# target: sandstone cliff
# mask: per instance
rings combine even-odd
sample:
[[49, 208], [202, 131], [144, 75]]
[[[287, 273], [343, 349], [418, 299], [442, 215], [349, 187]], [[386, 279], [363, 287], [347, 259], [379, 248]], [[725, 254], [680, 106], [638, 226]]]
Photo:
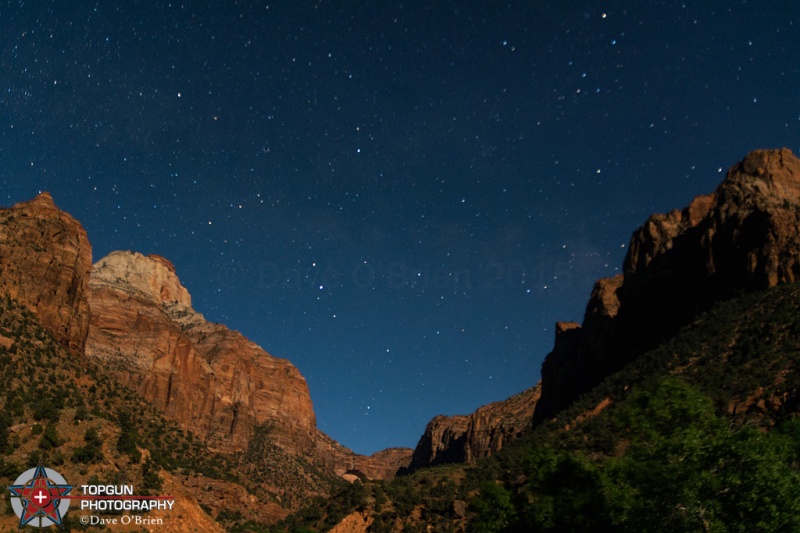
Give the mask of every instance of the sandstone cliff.
[[315, 454], [322, 459], [325, 465], [339, 476], [352, 480], [356, 478], [363, 479], [393, 479], [399, 471], [403, 471], [408, 467], [411, 460], [412, 450], [408, 448], [390, 448], [379, 451], [369, 456], [360, 455], [340, 444], [321, 431], [318, 431], [315, 442]]
[[226, 452], [245, 450], [257, 425], [268, 428], [269, 440], [293, 455], [303, 455], [341, 475], [352, 473], [363, 477], [384, 479], [393, 477], [398, 469], [407, 466], [412, 450], [395, 449], [367, 457], [356, 454], [318, 430], [311, 400], [305, 379], [289, 361], [272, 356], [237, 332], [207, 321], [193, 309], [190, 295], [178, 278], [173, 265], [163, 257], [129, 252], [114, 252], [95, 263], [89, 286], [89, 299], [92, 311], [86, 350], [88, 356], [101, 362], [119, 382], [134, 389], [184, 427], [205, 438], [210, 445]]
[[409, 466], [411, 470], [439, 464], [454, 463], [475, 464], [479, 459], [490, 456], [518, 437], [530, 426], [535, 407], [540, 395], [540, 389], [538, 385], [510, 398], [481, 407], [469, 415], [446, 416], [440, 415], [431, 420], [415, 449]]
[[591, 295], [582, 326], [558, 327], [555, 347], [542, 365], [542, 395], [534, 416], [535, 423], [553, 416], [608, 375], [675, 332], [716, 301], [731, 297], [740, 292], [757, 290], [800, 279], [800, 162], [788, 149], [755, 151], [729, 170], [725, 179], [713, 194], [698, 197], [685, 209], [651, 216], [633, 235], [624, 264], [623, 275], [598, 281]]
[[89, 307], [87, 299], [87, 288], [91, 266], [91, 249], [85, 230], [76, 220], [56, 207], [50, 194], [45, 192], [30, 201], [21, 203], [7, 209], [0, 209], [0, 295], [6, 295], [18, 301], [37, 315], [43, 324], [61, 344], [76, 352], [83, 351], [89, 323]]
[[86, 352], [88, 356], [103, 363], [121, 383], [133, 388], [183, 426], [207, 438], [210, 444], [228, 451], [245, 449], [255, 425], [268, 424], [276, 444], [297, 452], [311, 450], [316, 425], [314, 413], [306, 382], [297, 369], [286, 360], [273, 357], [238, 333], [218, 324], [210, 323], [192, 309], [189, 293], [181, 284], [172, 265], [163, 258], [128, 252], [114, 252], [95, 264], [89, 284], [89, 299], [92, 310]]

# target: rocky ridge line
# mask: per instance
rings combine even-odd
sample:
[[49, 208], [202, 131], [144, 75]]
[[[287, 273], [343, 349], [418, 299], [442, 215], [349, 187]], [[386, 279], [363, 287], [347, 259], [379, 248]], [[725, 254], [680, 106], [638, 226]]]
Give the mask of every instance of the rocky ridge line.
[[[653, 215], [633, 234], [623, 266], [623, 274], [596, 281], [588, 302], [583, 323], [561, 322], [556, 323], [554, 347], [542, 365], [542, 378], [526, 406], [536, 424], [553, 417], [604, 378], [675, 332], [717, 301], [735, 296], [738, 292], [758, 290], [800, 280], [800, 161], [786, 148], [778, 150], [756, 150], [732, 167], [714, 193], [698, 196], [684, 209]], [[472, 415], [436, 416], [427, 426], [414, 452], [410, 468], [453, 462], [472, 463], [478, 457], [495, 453], [502, 446], [485, 437], [502, 424], [504, 409], [516, 397], [480, 408]], [[494, 415], [483, 432], [475, 432], [481, 411], [496, 405]], [[506, 435], [499, 442], [510, 443], [514, 435]]]
[[562, 323], [557, 324], [555, 345], [542, 366], [542, 395], [534, 415], [535, 424], [552, 417], [607, 376], [674, 333], [714, 303], [742, 293], [800, 280], [800, 161], [787, 148], [777, 150], [756, 150], [732, 167], [714, 193], [698, 197], [682, 210], [653, 215], [633, 234], [621, 275], [599, 280], [593, 289], [582, 324]]
[[538, 385], [505, 400], [485, 405], [468, 415], [445, 416], [440, 414], [429, 422], [413, 453], [409, 467], [411, 470], [440, 464], [457, 463], [475, 464], [478, 460], [492, 455], [517, 438], [531, 426], [531, 420], [540, 395], [540, 389]]

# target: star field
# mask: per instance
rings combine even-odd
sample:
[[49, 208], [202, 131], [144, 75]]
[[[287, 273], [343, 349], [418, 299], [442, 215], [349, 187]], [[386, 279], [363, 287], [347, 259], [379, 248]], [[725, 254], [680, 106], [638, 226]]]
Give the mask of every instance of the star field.
[[161, 254], [173, 262], [198, 311], [245, 334], [272, 354], [292, 360], [308, 381], [320, 429], [358, 452], [371, 453], [387, 446], [414, 446], [428, 420], [438, 414], [466, 413], [535, 385], [542, 360], [552, 346], [555, 320], [581, 320], [594, 279], [618, 273], [632, 231], [650, 214], [684, 206], [695, 196], [712, 191], [727, 169], [752, 149], [785, 146], [800, 152], [800, 8], [792, 2], [376, 2], [229, 2], [213, 4], [134, 2], [0, 3], [0, 195], [7, 206], [46, 190], [87, 228], [96, 260], [118, 248]]

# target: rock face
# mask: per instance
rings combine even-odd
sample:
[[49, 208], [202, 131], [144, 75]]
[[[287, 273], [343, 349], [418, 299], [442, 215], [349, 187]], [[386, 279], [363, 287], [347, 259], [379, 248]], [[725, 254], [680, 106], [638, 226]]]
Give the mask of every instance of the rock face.
[[[392, 479], [398, 472], [406, 470], [410, 464], [413, 451], [409, 448], [389, 448], [377, 452], [369, 456], [366, 462], [366, 467], [365, 474], [372, 479]], [[360, 468], [360, 464], [356, 464], [356, 468]]]
[[38, 316], [42, 323], [55, 337], [59, 342], [74, 352], [82, 352], [89, 327], [89, 306], [87, 298], [89, 275], [91, 268], [91, 248], [85, 230], [74, 218], [56, 207], [50, 194], [45, 192], [34, 199], [0, 211], [0, 293], [17, 300]]
[[329, 533], [367, 533], [374, 519], [365, 512], [354, 512], [347, 516], [338, 524], [331, 529], [330, 529]]
[[729, 170], [725, 179], [713, 194], [698, 197], [685, 209], [651, 216], [633, 235], [621, 276], [598, 281], [591, 295], [582, 326], [557, 329], [556, 344], [542, 366], [542, 395], [534, 416], [535, 423], [550, 418], [608, 375], [675, 332], [717, 301], [744, 291], [760, 290], [779, 284], [800, 280], [800, 162], [788, 149], [755, 151]]
[[[306, 380], [289, 361], [273, 357], [238, 333], [221, 325], [210, 323], [192, 309], [191, 297], [178, 278], [173, 264], [161, 256], [116, 251], [92, 266], [91, 248], [85, 230], [73, 217], [57, 208], [48, 192], [34, 199], [0, 210], [0, 297], [11, 297], [34, 312], [60, 343], [74, 352], [99, 361], [117, 381], [136, 390], [163, 412], [225, 453], [244, 450], [256, 426], [268, 426], [271, 441], [293, 455], [299, 455], [339, 473], [379, 479], [392, 478], [398, 470], [407, 467], [413, 450], [394, 448], [365, 457], [351, 451], [318, 430]], [[0, 335], [0, 347], [10, 348], [15, 340]]]
[[467, 445], [466, 440], [469, 427], [469, 415], [458, 415], [452, 416], [438, 415], [429, 422], [415, 449], [410, 466], [411, 470], [440, 464], [457, 463], [466, 463], [466, 451]]
[[412, 470], [440, 464], [455, 463], [475, 464], [481, 458], [490, 456], [521, 435], [524, 430], [530, 427], [533, 414], [540, 395], [540, 387], [538, 385], [506, 400], [489, 404], [468, 415], [446, 416], [440, 415], [430, 421], [413, 454], [409, 468]]
[[328, 468], [332, 470], [340, 477], [351, 476], [362, 479], [393, 479], [399, 471], [404, 471], [408, 466], [411, 460], [412, 450], [408, 448], [389, 448], [375, 453], [369, 456], [360, 455], [343, 446], [319, 430], [315, 442], [315, 450], [316, 456], [320, 457]]
[[86, 350], [88, 356], [101, 362], [119, 382], [134, 389], [184, 427], [205, 438], [213, 446], [227, 452], [245, 450], [256, 426], [267, 425], [271, 441], [293, 455], [305, 455], [340, 475], [351, 474], [372, 479], [391, 479], [398, 470], [409, 465], [410, 449], [392, 449], [367, 457], [356, 454], [318, 430], [311, 400], [305, 379], [289, 361], [272, 356], [240, 334], [221, 325], [207, 322], [202, 315], [193, 310], [190, 295], [178, 278], [172, 263], [160, 256], [146, 256], [132, 252], [113, 252], [94, 265], [89, 286], [89, 299], [92, 311]]
[[89, 284], [89, 299], [92, 309], [86, 353], [110, 369], [118, 381], [134, 389], [186, 428], [207, 438], [212, 445], [227, 451], [245, 449], [255, 425], [270, 424], [276, 444], [296, 452], [312, 450], [316, 429], [316, 422], [307, 385], [299, 371], [288, 361], [273, 357], [238, 333], [218, 324], [210, 323], [192, 309], [189, 293], [181, 284], [171, 263], [160, 257], [128, 252], [114, 252], [95, 264]]

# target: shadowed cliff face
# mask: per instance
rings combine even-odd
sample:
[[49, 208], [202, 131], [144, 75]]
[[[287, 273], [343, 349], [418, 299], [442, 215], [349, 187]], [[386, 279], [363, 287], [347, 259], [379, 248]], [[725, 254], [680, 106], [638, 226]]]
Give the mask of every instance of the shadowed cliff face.
[[321, 431], [317, 430], [315, 445], [315, 453], [329, 469], [333, 470], [336, 475], [341, 476], [352, 475], [359, 478], [376, 479], [393, 479], [399, 471], [405, 471], [411, 460], [412, 450], [408, 448], [390, 448], [379, 451], [369, 456], [360, 455], [343, 446]]
[[91, 267], [91, 248], [84, 229], [76, 220], [56, 207], [49, 193], [43, 193], [33, 200], [18, 204], [8, 209], [0, 209], [0, 293], [17, 300], [38, 316], [42, 323], [61, 344], [78, 353], [82, 352], [87, 334], [89, 322], [89, 305], [87, 299], [87, 289]]
[[540, 394], [540, 389], [538, 385], [506, 400], [489, 404], [478, 409], [470, 415], [444, 416], [437, 416], [429, 422], [413, 454], [409, 468], [412, 470], [440, 464], [457, 463], [475, 464], [478, 460], [492, 455], [517, 438], [529, 427], [532, 415]]
[[684, 209], [653, 215], [633, 234], [622, 274], [597, 281], [591, 293], [583, 323], [557, 322], [555, 345], [543, 364], [541, 384], [519, 396], [484, 407], [467, 416], [439, 416], [430, 421], [417, 446], [411, 462], [411, 469], [446, 463], [471, 463], [498, 450], [527, 424], [516, 421], [515, 416], [526, 413], [537, 423], [553, 416], [606, 377], [675, 332], [716, 301], [734, 296], [741, 291], [752, 291], [800, 279], [800, 162], [788, 149], [754, 151], [729, 171], [725, 180], [713, 194], [699, 196]]
[[633, 235], [624, 264], [623, 275], [598, 281], [591, 295], [582, 326], [557, 329], [556, 344], [542, 366], [542, 396], [534, 416], [535, 423], [550, 418], [608, 375], [674, 333], [715, 302], [743, 292], [763, 289], [779, 284], [800, 280], [800, 161], [787, 149], [754, 151], [727, 172], [726, 178], [713, 194], [698, 197], [685, 209], [651, 216]]

